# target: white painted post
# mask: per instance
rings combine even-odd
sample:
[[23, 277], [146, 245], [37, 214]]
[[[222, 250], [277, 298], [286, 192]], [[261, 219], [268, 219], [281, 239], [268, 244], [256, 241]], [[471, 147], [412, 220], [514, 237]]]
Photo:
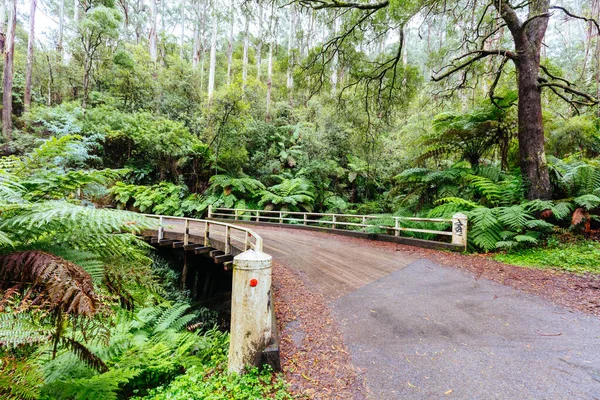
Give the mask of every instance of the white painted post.
[[234, 210], [235, 218], [233, 219], [238, 220], [238, 210], [236, 209]]
[[452, 221], [452, 243], [463, 246], [466, 251], [467, 245], [467, 233], [468, 217], [462, 213], [458, 213], [453, 216]]
[[159, 218], [158, 238], [158, 240], [162, 240], [164, 237], [164, 224], [163, 226], [164, 219], [161, 215]]
[[303, 215], [304, 225], [307, 225], [307, 215], [305, 212]]
[[399, 228], [400, 228], [399, 224], [399, 220], [398, 218], [394, 218], [395, 220], [395, 227], [394, 234], [395, 236], [399, 236], [400, 233]]
[[283, 214], [280, 210], [279, 212], [279, 223], [282, 224], [283, 224]]
[[336, 229], [336, 215], [333, 215], [332, 218], [332, 229]]
[[208, 205], [207, 219], [208, 218], [212, 218], [213, 208], [213, 206], [212, 205]]
[[256, 221], [259, 222], [260, 220], [260, 211], [257, 210], [256, 213]]
[[261, 357], [261, 353], [271, 340], [272, 324], [272, 305], [270, 301], [272, 257], [259, 251], [249, 250], [233, 258], [233, 273], [231, 313], [230, 343], [228, 361], [228, 371], [242, 373], [246, 365], [259, 365]]
[[191, 220], [187, 219], [185, 221], [185, 229], [184, 240], [184, 244], [186, 247], [189, 243], [189, 237], [190, 221]]
[[363, 231], [366, 231], [367, 230], [366, 217], [364, 216], [362, 216], [362, 219]]

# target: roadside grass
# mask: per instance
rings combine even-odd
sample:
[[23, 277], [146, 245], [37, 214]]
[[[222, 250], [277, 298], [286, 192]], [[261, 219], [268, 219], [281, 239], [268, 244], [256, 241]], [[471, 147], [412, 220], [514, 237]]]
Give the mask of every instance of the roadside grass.
[[520, 266], [540, 268], [549, 268], [576, 273], [583, 273], [600, 274], [600, 242], [592, 240], [562, 241], [554, 237], [550, 237], [545, 247], [530, 248], [498, 254], [494, 256], [495, 260], [508, 264]]

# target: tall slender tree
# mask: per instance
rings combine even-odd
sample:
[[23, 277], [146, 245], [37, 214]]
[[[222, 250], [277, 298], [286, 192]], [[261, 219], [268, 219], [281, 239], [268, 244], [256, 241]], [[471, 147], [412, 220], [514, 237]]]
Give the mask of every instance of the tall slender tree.
[[212, 28], [211, 41], [210, 56], [209, 75], [207, 95], [209, 104], [211, 103], [213, 98], [215, 86], [216, 57], [217, 45], [218, 23], [216, 8], [217, 7], [216, 0], [213, 0], [212, 5]]
[[27, 55], [26, 74], [24, 96], [24, 111], [28, 111], [31, 105], [32, 76], [34, 57], [35, 35], [35, 16], [37, 8], [37, 0], [30, 0], [29, 30], [28, 44]]
[[6, 0], [0, 0], [0, 52], [4, 52], [4, 46], [6, 38]]
[[251, 16], [252, 11], [247, 5], [245, 8], [245, 22], [244, 29], [243, 50], [243, 54], [242, 77], [242, 91], [244, 91], [247, 82], [248, 70], [248, 62], [249, 54], [248, 56], [249, 48], [249, 27]]
[[150, 20], [149, 43], [149, 51], [152, 62], [157, 63], [157, 57], [158, 53], [157, 48], [158, 37], [157, 30], [157, 0], [150, 0], [150, 6], [151, 16]]
[[232, 63], [234, 39], [234, 29], [236, 17], [235, 8], [235, 0], [231, 0], [230, 11], [229, 15], [230, 21], [230, 25], [228, 45], [227, 60], [227, 82], [228, 86], [231, 82], [232, 68]]
[[180, 59], [183, 60], [184, 58], [185, 32], [186, 21], [185, 6], [185, 0], [181, 0], [180, 5], [180, 17], [181, 21], [180, 42]]
[[7, 141], [12, 141], [13, 137], [12, 132], [12, 97], [14, 73], [14, 52], [15, 36], [17, 20], [17, 0], [13, 0], [10, 4], [8, 22], [4, 52], [3, 92], [2, 128], [3, 134]]
[[60, 61], [64, 63], [64, 46], [63, 41], [64, 31], [65, 9], [65, 0], [59, 0], [59, 19], [57, 49], [59, 56]]
[[256, 50], [256, 76], [258, 81], [260, 81], [261, 75], [262, 53], [262, 49], [263, 37], [262, 39], [263, 31], [263, 14], [264, 12], [263, 5], [257, 0], [258, 16], [258, 26]]
[[290, 98], [291, 96], [291, 92], [293, 88], [294, 84], [293, 77], [294, 53], [294, 46], [296, 15], [296, 9], [295, 5], [291, 5], [291, 11], [290, 20], [288, 29], [288, 49], [287, 53], [288, 57], [287, 80], [287, 87], [290, 92]]

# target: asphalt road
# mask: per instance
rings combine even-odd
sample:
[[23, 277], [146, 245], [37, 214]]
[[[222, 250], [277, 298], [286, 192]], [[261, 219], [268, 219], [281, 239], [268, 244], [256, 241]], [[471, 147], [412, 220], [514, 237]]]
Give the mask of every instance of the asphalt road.
[[368, 242], [346, 241], [332, 235], [294, 230], [254, 227], [265, 240], [265, 251], [273, 255], [276, 260], [301, 272], [313, 287], [326, 296], [339, 323], [354, 364], [364, 376], [371, 399], [600, 399], [600, 320], [596, 317], [571, 311], [526, 293], [483, 279], [477, 279], [469, 273], [447, 267], [397, 251], [371, 247]]

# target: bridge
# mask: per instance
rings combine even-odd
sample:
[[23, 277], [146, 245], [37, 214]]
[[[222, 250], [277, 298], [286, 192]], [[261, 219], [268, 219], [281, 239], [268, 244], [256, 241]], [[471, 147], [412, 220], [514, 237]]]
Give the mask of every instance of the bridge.
[[[430, 225], [416, 233], [430, 235], [427, 239], [402, 236], [403, 221], [381, 224], [374, 216], [375, 224], [356, 216], [281, 213], [251, 210], [211, 209], [208, 221], [162, 217], [161, 229], [153, 239], [156, 245], [178, 247], [189, 252], [202, 251], [224, 270], [234, 269], [235, 257], [247, 250], [266, 252], [278, 263], [302, 276], [310, 288], [322, 296], [339, 326], [354, 365], [361, 373], [367, 387], [365, 397], [375, 399], [419, 399], [442, 398], [479, 399], [600, 399], [600, 322], [597, 317], [572, 311], [527, 293], [477, 277], [458, 269], [442, 266], [432, 260], [395, 243], [411, 243], [429, 247], [460, 248], [464, 243], [452, 245], [457, 218], [461, 234], [466, 235], [467, 221], [460, 216], [452, 221], [411, 221]], [[300, 334], [295, 339], [299, 346], [308, 346], [311, 339]], [[447, 229], [431, 229], [431, 224], [445, 224]], [[250, 275], [244, 275], [242, 286], [247, 288]], [[368, 238], [383, 240], [390, 243], [374, 242]], [[374, 224], [378, 233], [369, 232]], [[443, 237], [438, 241], [431, 239], [437, 236]]]

